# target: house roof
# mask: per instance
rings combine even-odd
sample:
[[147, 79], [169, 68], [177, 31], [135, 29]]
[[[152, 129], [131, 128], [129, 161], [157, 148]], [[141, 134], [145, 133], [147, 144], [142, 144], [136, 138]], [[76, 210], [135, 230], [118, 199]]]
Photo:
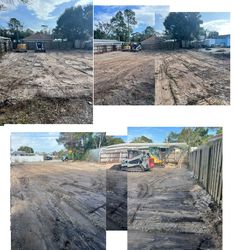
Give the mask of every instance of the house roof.
[[155, 35], [154, 35], [150, 37], [149, 38], [142, 41], [141, 43], [144, 44], [154, 44], [158, 42], [166, 40], [164, 38], [164, 37], [159, 36]]
[[37, 33], [31, 35], [23, 39], [25, 41], [43, 41], [41, 40], [46, 41], [52, 41], [53, 39], [51, 35], [41, 33], [37, 32]]
[[123, 42], [121, 41], [116, 40], [102, 39], [94, 39], [94, 44], [95, 46], [98, 45], [96, 46], [101, 45], [122, 45]]
[[0, 40], [12, 40], [10, 38], [6, 37], [0, 36]]
[[229, 38], [230, 36], [230, 34], [226, 34], [224, 35], [220, 35], [216, 38]]

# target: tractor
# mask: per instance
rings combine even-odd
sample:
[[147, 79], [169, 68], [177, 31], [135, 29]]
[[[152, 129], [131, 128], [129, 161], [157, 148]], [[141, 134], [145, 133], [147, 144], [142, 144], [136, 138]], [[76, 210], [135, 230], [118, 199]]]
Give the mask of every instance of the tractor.
[[138, 150], [127, 150], [127, 155], [126, 159], [123, 160], [121, 164], [120, 170], [124, 171], [133, 172], [143, 172], [148, 171], [152, 168], [154, 167], [154, 160], [146, 151]]

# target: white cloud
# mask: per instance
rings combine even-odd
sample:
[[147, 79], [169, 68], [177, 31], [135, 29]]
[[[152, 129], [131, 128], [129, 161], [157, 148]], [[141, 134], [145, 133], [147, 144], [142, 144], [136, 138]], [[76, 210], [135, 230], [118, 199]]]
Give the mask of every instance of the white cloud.
[[230, 21], [225, 19], [218, 19], [220, 20], [215, 20], [206, 22], [205, 21], [202, 25], [203, 28], [208, 30], [209, 31], [218, 31], [220, 35], [229, 34], [230, 34]]
[[45, 0], [47, 1], [41, 0], [33, 0], [35, 1], [31, 1], [29, 5], [27, 5], [27, 8], [30, 10], [34, 11], [37, 17], [42, 20], [47, 20], [55, 18], [51, 13], [55, 10], [58, 5], [72, 1], [70, 0]]
[[84, 5], [88, 5], [93, 3], [93, 1], [91, 0], [79, 0], [75, 5], [75, 6], [82, 5], [83, 6]]
[[[155, 14], [156, 12], [161, 13], [165, 18], [168, 14], [168, 6], [140, 6], [139, 8], [135, 8], [134, 11], [135, 11], [135, 15], [137, 22], [137, 24], [135, 28], [140, 28], [138, 27], [142, 25], [155, 27], [154, 26], [155, 24]], [[109, 22], [112, 17], [118, 10], [114, 8], [114, 12], [112, 13], [107, 13], [103, 12], [103, 13], [96, 14], [94, 18], [95, 20], [95, 24], [99, 22], [100, 21], [105, 22]], [[106, 7], [110, 9], [110, 6]]]
[[156, 12], [160, 13], [163, 17], [166, 17], [168, 14], [168, 7], [166, 6], [141, 6], [140, 8], [135, 10], [136, 18], [138, 23], [137, 26], [141, 25], [142, 24], [147, 25], [145, 26], [150, 26], [154, 27], [155, 23], [155, 14]]

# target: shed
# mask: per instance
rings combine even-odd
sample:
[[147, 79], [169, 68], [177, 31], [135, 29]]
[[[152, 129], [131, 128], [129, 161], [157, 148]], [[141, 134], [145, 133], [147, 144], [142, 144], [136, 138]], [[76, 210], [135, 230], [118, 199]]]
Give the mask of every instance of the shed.
[[44, 157], [41, 155], [39, 155], [31, 153], [27, 153], [23, 151], [13, 151], [15, 152], [11, 152], [11, 163], [15, 163], [32, 162], [40, 162], [44, 161]]
[[122, 45], [124, 42], [116, 40], [100, 39], [94, 39], [94, 53], [102, 53], [106, 52], [117, 51], [122, 49]]
[[111, 162], [115, 163], [122, 162], [127, 156], [127, 150], [147, 150], [151, 147], [157, 147], [162, 151], [164, 151], [170, 148], [175, 148], [177, 149], [173, 152], [177, 152], [179, 154], [182, 149], [186, 149], [188, 144], [184, 143], [121, 143], [123, 144], [118, 144], [105, 147], [101, 148], [100, 150], [96, 152], [96, 159], [97, 159], [102, 163], [111, 163]]
[[51, 35], [46, 34], [38, 32], [37, 33], [30, 35], [30, 36], [23, 39], [23, 42], [27, 44], [27, 49], [31, 50], [35, 50], [36, 48], [36, 42], [42, 42], [44, 45], [45, 50], [53, 48], [52, 47], [52, 45], [53, 39]]
[[2, 54], [6, 52], [11, 50], [12, 46], [11, 39], [7, 37], [4, 37], [0, 36], [0, 54]]

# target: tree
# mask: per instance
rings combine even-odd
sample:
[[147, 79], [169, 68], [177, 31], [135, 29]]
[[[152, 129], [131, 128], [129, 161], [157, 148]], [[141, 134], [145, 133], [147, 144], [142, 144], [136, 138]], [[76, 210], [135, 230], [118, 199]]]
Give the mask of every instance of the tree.
[[20, 33], [23, 29], [23, 26], [19, 20], [15, 18], [11, 18], [9, 22], [8, 23], [9, 30], [11, 34], [12, 40], [16, 40], [18, 41], [20, 37]]
[[99, 23], [95, 25], [96, 27], [96, 29], [94, 31], [94, 38], [97, 39], [108, 39], [110, 38], [110, 34], [112, 30], [111, 24], [110, 23], [98, 22]]
[[87, 40], [92, 37], [92, 33], [93, 27], [92, 29], [93, 21], [93, 9], [92, 5], [88, 5], [84, 7], [81, 6], [69, 8], [65, 10], [65, 12], [61, 15], [57, 21], [57, 25], [53, 32], [56, 38], [67, 39], [73, 42], [78, 39], [79, 40]]
[[152, 139], [149, 138], [145, 136], [139, 136], [141, 137], [137, 137], [132, 140], [131, 143], [152, 143], [153, 142]]
[[165, 142], [170, 143], [178, 142], [179, 138], [179, 134], [174, 132], [170, 132], [170, 133], [167, 137], [165, 141]]
[[204, 23], [201, 19], [201, 16], [199, 12], [171, 12], [166, 18], [164, 22], [164, 25], [166, 30], [166, 34], [171, 36], [172, 39], [174, 39], [179, 42], [186, 41], [190, 41], [196, 38], [197, 39], [199, 35], [200, 29], [200, 24]]
[[219, 36], [219, 32], [215, 31], [210, 31], [207, 36], [207, 38], [217, 38]]
[[145, 39], [146, 39], [154, 35], [155, 35], [155, 31], [153, 27], [149, 26], [147, 26], [144, 31]]
[[124, 20], [126, 24], [127, 28], [127, 30], [128, 40], [126, 41], [130, 42], [130, 35], [132, 32], [133, 31], [132, 26], [136, 25], [137, 23], [136, 19], [135, 18], [135, 12], [129, 9], [125, 9], [124, 12]]
[[140, 43], [141, 41], [145, 39], [144, 36], [144, 34], [139, 32], [134, 32], [136, 33], [132, 33], [131, 36], [131, 41], [134, 42]]
[[115, 15], [115, 16], [111, 18], [110, 23], [111, 23], [112, 31], [115, 36], [116, 39], [120, 41], [125, 41], [127, 29], [124, 19], [124, 16], [122, 11], [118, 11]]
[[183, 128], [180, 133], [170, 132], [165, 141], [171, 143], [176, 142], [181, 143], [185, 143], [192, 147], [198, 146], [203, 144], [206, 143], [211, 136], [208, 134], [209, 128], [205, 127], [197, 127], [195, 128]]
[[122, 138], [111, 136], [106, 136], [104, 146], [114, 145], [124, 143], [124, 140]]
[[18, 149], [18, 151], [22, 151], [30, 154], [33, 153], [34, 153], [34, 152], [33, 148], [32, 148], [28, 146], [20, 146]]

